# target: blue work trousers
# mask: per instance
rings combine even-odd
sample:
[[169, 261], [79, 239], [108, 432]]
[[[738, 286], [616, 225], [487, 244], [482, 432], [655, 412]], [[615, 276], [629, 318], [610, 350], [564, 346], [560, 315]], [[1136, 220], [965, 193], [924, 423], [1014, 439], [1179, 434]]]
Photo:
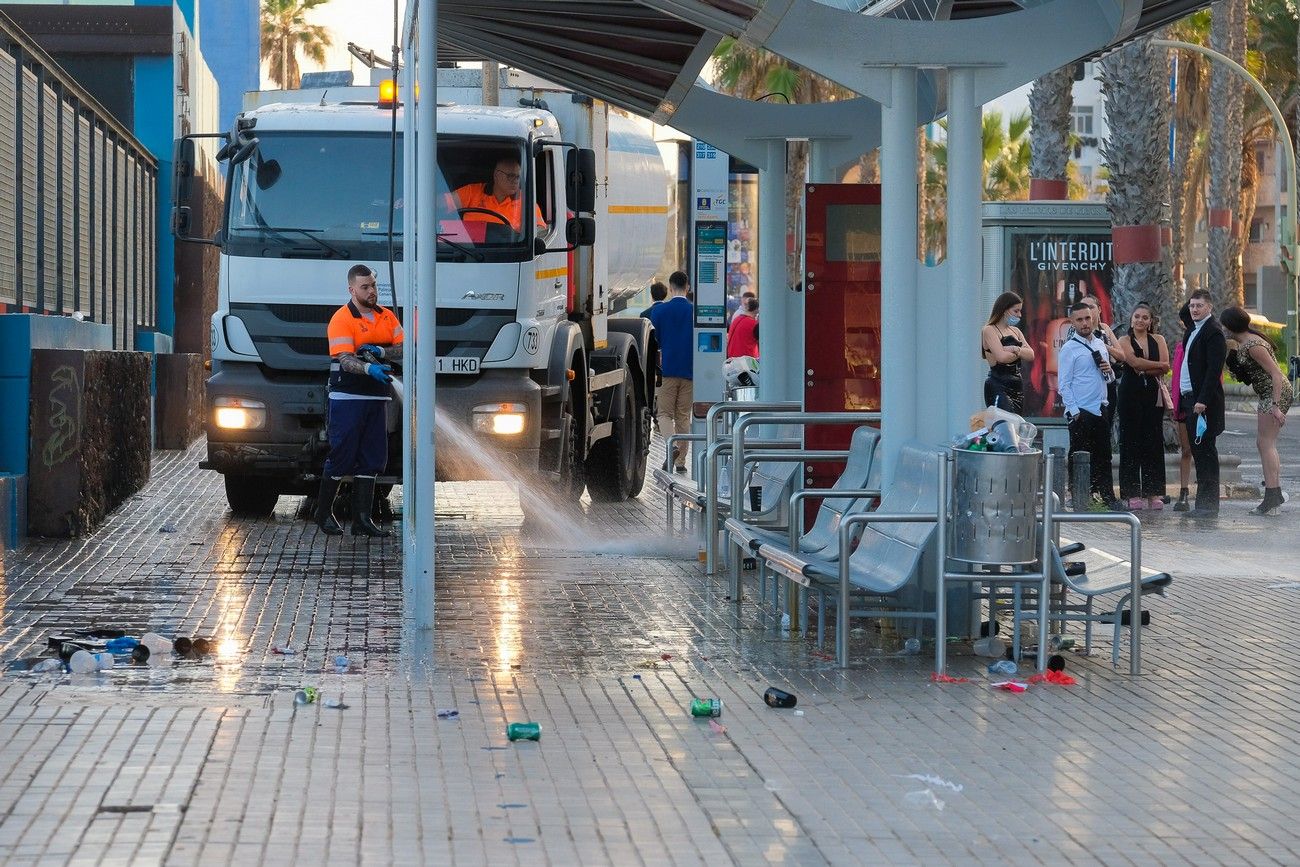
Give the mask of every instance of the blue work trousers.
[[351, 475], [376, 476], [387, 466], [386, 400], [365, 400], [329, 399], [327, 429], [330, 448], [324, 471], [327, 476], [338, 478]]

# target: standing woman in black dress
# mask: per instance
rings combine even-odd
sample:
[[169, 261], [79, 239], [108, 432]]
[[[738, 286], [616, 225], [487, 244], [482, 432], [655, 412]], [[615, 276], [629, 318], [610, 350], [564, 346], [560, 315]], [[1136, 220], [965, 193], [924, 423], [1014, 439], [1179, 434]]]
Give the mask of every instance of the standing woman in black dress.
[[1165, 409], [1159, 389], [1159, 381], [1170, 369], [1168, 348], [1164, 338], [1155, 332], [1156, 320], [1151, 307], [1142, 301], [1135, 306], [1130, 321], [1129, 334], [1117, 341], [1123, 343], [1125, 360], [1117, 387], [1120, 457], [1119, 475], [1120, 497], [1130, 510], [1162, 509], [1166, 485], [1163, 428]]
[[1034, 354], [1018, 327], [1022, 314], [1022, 298], [1015, 293], [1005, 292], [996, 299], [988, 322], [982, 329], [981, 336], [982, 354], [990, 366], [984, 389], [985, 404], [1023, 415], [1023, 386], [1021, 376], [1021, 362], [1033, 362]]

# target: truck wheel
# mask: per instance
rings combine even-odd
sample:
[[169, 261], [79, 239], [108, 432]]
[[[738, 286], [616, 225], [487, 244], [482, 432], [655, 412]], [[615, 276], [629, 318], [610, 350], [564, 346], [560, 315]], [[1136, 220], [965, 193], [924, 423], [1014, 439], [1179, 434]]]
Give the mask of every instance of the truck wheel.
[[622, 416], [614, 421], [611, 435], [593, 446], [586, 463], [588, 490], [593, 501], [605, 502], [624, 501], [635, 495], [636, 472], [639, 461], [639, 445], [641, 421], [636, 409], [634, 398], [630, 388], [625, 391]]
[[228, 474], [224, 476], [226, 497], [231, 510], [237, 516], [261, 517], [270, 516], [278, 501], [279, 494], [273, 481], [262, 477]]
[[[560, 415], [562, 429], [567, 428], [569, 435], [543, 443], [539, 461], [543, 481], [561, 500], [564, 505], [579, 502], [586, 484], [584, 465], [577, 459], [579, 430], [573, 407], [571, 396], [566, 396]], [[559, 464], [558, 476], [552, 469]]]
[[634, 467], [629, 494], [629, 498], [637, 498], [643, 489], [648, 467], [648, 457], [651, 434], [652, 415], [649, 407], [637, 406], [638, 436], [635, 451]]

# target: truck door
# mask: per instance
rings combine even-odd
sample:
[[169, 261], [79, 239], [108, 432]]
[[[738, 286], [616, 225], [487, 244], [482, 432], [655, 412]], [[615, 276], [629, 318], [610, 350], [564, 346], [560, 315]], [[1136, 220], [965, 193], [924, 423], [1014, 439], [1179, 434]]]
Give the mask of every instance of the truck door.
[[565, 247], [564, 227], [567, 216], [563, 194], [562, 151], [554, 147], [545, 147], [534, 157], [534, 172], [536, 200], [546, 222], [546, 228], [537, 230], [537, 237], [544, 242], [548, 251], [535, 257], [533, 264], [534, 270], [536, 308], [528, 309], [521, 304], [520, 314], [547, 319], [563, 316], [570, 286], [569, 255], [561, 249]]

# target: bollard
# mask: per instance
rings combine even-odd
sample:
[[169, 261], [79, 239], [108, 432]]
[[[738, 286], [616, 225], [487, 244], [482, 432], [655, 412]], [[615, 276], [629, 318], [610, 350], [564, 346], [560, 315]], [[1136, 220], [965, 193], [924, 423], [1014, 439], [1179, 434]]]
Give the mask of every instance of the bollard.
[[1066, 448], [1057, 446], [1048, 450], [1048, 458], [1053, 464], [1053, 487], [1061, 506], [1065, 505], [1068, 473]]
[[1077, 451], [1071, 454], [1071, 483], [1073, 492], [1072, 505], [1073, 511], [1077, 513], [1088, 512], [1091, 501], [1090, 479], [1091, 473], [1090, 463], [1091, 455], [1086, 451]]

